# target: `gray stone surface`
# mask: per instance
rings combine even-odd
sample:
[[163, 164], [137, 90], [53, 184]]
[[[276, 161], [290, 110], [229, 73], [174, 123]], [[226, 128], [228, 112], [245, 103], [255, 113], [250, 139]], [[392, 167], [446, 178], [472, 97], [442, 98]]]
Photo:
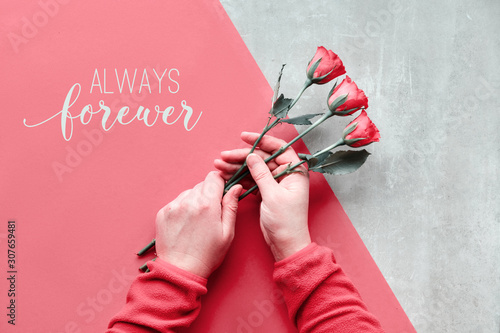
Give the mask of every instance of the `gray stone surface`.
[[[292, 98], [304, 81], [304, 68], [319, 44], [332, 49], [341, 56], [349, 74], [370, 97], [369, 114], [381, 131], [382, 142], [368, 146], [372, 155], [365, 166], [355, 174], [327, 179], [418, 332], [500, 332], [500, 246], [499, 129], [500, 123], [498, 94], [500, 90], [500, 4], [499, 0], [397, 1], [264, 1], [220, 0], [269, 82], [273, 85], [281, 64], [287, 63], [281, 90]], [[335, 142], [348, 119], [337, 120], [304, 141], [311, 151]], [[309, 90], [293, 112], [299, 114], [326, 110], [325, 98], [330, 87], [323, 86]]]

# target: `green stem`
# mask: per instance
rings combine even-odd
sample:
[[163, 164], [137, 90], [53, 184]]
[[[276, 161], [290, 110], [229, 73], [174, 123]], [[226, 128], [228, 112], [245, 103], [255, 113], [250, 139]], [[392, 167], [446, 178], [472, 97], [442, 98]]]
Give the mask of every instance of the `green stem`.
[[[288, 173], [289, 173], [298, 167], [306, 162], [306, 160], [302, 160], [293, 165], [286, 168], [286, 169], [274, 176], [274, 179], [276, 179]], [[345, 144], [345, 143], [342, 137], [334, 144], [312, 155], [313, 157], [317, 157], [320, 155], [337, 147]], [[244, 193], [239, 197], [239, 200], [241, 200], [254, 191], [259, 187], [255, 185], [252, 187]]]
[[310, 79], [306, 79], [306, 80], [301, 90], [290, 105], [289, 108], [290, 109], [296, 104], [306, 89], [310, 87], [313, 83], [312, 82]]
[[337, 147], [345, 144], [345, 142], [343, 138], [340, 138], [337, 142], [330, 146], [320, 151], [313, 154], [313, 157], [317, 157], [326, 152], [332, 150]]
[[152, 241], [137, 253], [138, 256], [142, 256], [143, 255], [150, 249], [154, 246], [155, 246], [155, 239], [152, 240]]
[[[147, 273], [148, 271], [149, 273], [149, 268], [147, 266], [147, 262], [143, 264], [139, 269], [140, 270]], [[155, 261], [157, 257], [156, 257], [151, 260], [151, 261]]]
[[[269, 123], [271, 118], [270, 117], [266, 126], [263, 130], [262, 132], [254, 143], [249, 153], [247, 154], [249, 154], [253, 153], [257, 146], [260, 142], [265, 134], [270, 130], [276, 126], [280, 121], [280, 119], [276, 118], [270, 126]], [[227, 181], [225, 186], [232, 183], [244, 170], [247, 166], [246, 161], [246, 159], [243, 164], [233, 176]], [[225, 187], [225, 192], [227, 192], [227, 190]]]
[[[254, 143], [249, 153], [248, 154], [253, 153], [257, 146], [260, 142], [264, 135], [277, 125], [280, 122], [281, 118], [276, 118], [271, 125], [267, 124], [260, 135]], [[235, 179], [247, 168], [246, 159], [241, 167], [237, 171], [226, 183], [225, 188], [225, 192], [226, 194], [230, 187], [234, 186]], [[289, 111], [298, 101], [307, 88], [308, 88], [313, 84], [310, 79], [306, 79], [306, 80], [302, 88], [297, 95], [288, 108]], [[240, 180], [242, 180], [238, 178]]]
[[[306, 160], [300, 160], [302, 161], [298, 162], [292, 166], [287, 167], [286, 169], [279, 173], [274, 176], [274, 179], [276, 179], [288, 173], [296, 168], [306, 162]], [[254, 186], [241, 195], [240, 194], [239, 200], [241, 200], [257, 189], [258, 187], [259, 186], [255, 185]]]
[[[281, 154], [294, 143], [300, 139], [314, 129], [331, 116], [331, 114], [326, 113], [328, 114], [325, 114], [307, 129], [292, 140], [282, 147], [272, 155], [265, 160], [266, 163], [272, 160]], [[250, 173], [249, 172], [248, 170], [243, 173], [234, 181], [228, 185], [226, 186], [226, 190], [228, 190], [233, 186], [235, 185]]]

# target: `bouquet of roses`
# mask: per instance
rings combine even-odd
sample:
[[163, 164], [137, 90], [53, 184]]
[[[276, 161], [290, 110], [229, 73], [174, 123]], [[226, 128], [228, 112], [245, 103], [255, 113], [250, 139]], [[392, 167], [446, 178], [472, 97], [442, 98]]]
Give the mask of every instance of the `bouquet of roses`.
[[[359, 115], [346, 126], [337, 142], [313, 154], [299, 154], [301, 161], [289, 166], [284, 170], [273, 177], [278, 178], [293, 172], [302, 164], [307, 164], [309, 171], [339, 175], [350, 173], [358, 169], [365, 162], [370, 154], [365, 150], [347, 150], [333, 151], [340, 146], [345, 145], [355, 148], [365, 146], [373, 142], [379, 141], [379, 131], [367, 115], [368, 100], [364, 93], [347, 75], [340, 84], [335, 83], [329, 92], [327, 100], [328, 108], [327, 112], [323, 114], [308, 114], [295, 117], [287, 118], [289, 112], [308, 88], [315, 84], [323, 85], [346, 73], [344, 66], [341, 60], [335, 53], [320, 46], [306, 68], [306, 81], [297, 96], [293, 99], [285, 98], [283, 94], [279, 94], [280, 83], [284, 65], [282, 66], [274, 92], [272, 104], [266, 125], [250, 150], [249, 154], [253, 152], [259, 144], [264, 135], [279, 124], [285, 123], [297, 125], [308, 125], [309, 127], [266, 159], [266, 163], [271, 161], [280, 155], [289, 147], [328, 119], [334, 116], [346, 117], [360, 111]], [[225, 193], [233, 186], [242, 181], [249, 173], [245, 162], [225, 184]], [[139, 257], [144, 254], [156, 244], [154, 239], [148, 245], [138, 252]], [[257, 189], [256, 185], [241, 194], [240, 200]], [[140, 269], [144, 272], [148, 270], [145, 263]], [[310, 121], [319, 116], [315, 122]]]

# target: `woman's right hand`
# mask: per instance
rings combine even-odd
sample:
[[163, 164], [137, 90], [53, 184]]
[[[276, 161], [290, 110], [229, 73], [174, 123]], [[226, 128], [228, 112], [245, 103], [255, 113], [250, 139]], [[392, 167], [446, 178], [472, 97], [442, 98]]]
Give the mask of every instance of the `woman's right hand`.
[[[251, 175], [258, 187], [262, 198], [260, 209], [260, 225], [265, 239], [270, 248], [277, 262], [306, 247], [311, 241], [308, 226], [309, 180], [307, 169], [302, 165], [298, 167], [296, 172], [283, 176], [276, 180], [272, 177], [285, 169], [290, 163], [294, 164], [301, 161], [292, 148], [288, 149], [267, 165], [263, 160], [277, 151], [287, 143], [280, 139], [267, 135], [262, 138], [256, 151], [252, 154], [248, 155], [250, 148], [238, 149], [222, 152], [220, 159], [214, 161], [215, 167], [220, 170], [221, 176], [227, 180], [243, 163], [246, 159]], [[252, 146], [260, 134], [244, 132], [241, 135], [242, 140]]]

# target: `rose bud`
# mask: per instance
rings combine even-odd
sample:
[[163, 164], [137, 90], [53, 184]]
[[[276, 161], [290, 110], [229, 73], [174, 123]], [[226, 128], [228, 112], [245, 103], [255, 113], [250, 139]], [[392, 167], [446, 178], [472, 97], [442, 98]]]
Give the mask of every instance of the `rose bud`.
[[363, 110], [360, 115], [356, 118], [344, 129], [343, 135], [344, 143], [352, 147], [359, 147], [367, 145], [373, 142], [378, 142], [380, 137], [379, 131], [377, 128], [367, 115], [366, 111]]
[[350, 77], [348, 75], [339, 85], [335, 85], [331, 90], [328, 97], [328, 106], [330, 111], [335, 115], [345, 116], [352, 114], [360, 109], [364, 109], [368, 108], [368, 99], [362, 90], [357, 87], [356, 83], [352, 81]]
[[307, 71], [307, 76], [309, 80], [313, 83], [318, 84], [324, 84], [328, 82], [341, 75], [345, 74], [345, 69], [341, 60], [338, 56], [330, 50], [328, 50], [322, 46], [319, 46], [314, 56], [308, 64]]

